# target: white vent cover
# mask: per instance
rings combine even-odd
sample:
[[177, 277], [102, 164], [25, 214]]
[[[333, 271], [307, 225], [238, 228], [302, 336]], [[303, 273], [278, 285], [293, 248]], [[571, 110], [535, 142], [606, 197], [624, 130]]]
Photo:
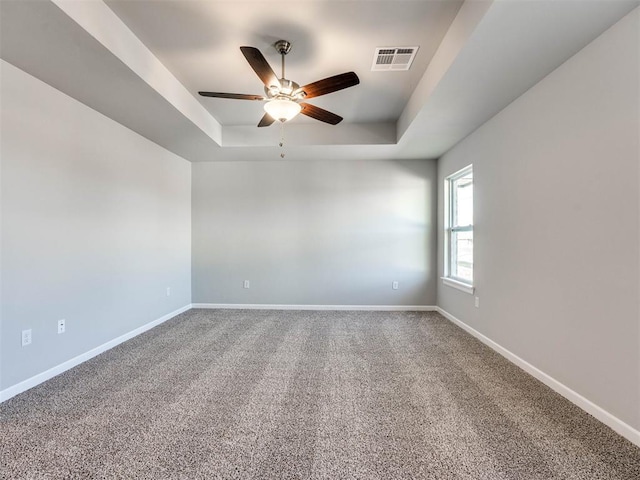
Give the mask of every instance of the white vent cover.
[[405, 71], [409, 69], [415, 57], [419, 47], [417, 45], [412, 47], [380, 47], [376, 48], [374, 55], [372, 67], [371, 71]]

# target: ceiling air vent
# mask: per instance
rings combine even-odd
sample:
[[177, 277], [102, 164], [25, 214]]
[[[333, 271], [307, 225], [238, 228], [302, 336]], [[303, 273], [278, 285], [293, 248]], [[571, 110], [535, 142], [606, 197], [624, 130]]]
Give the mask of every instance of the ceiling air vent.
[[405, 71], [409, 69], [414, 59], [419, 47], [415, 46], [413, 47], [382, 47], [376, 48], [372, 66], [372, 71]]

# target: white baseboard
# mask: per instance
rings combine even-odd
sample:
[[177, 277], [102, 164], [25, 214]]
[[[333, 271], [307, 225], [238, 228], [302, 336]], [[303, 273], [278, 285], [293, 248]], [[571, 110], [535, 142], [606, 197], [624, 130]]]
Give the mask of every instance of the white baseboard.
[[192, 308], [191, 304], [189, 304], [144, 325], [101, 345], [71, 359], [19, 383], [0, 391], [0, 402], [3, 402], [60, 374], [102, 353], [180, 314]]
[[519, 367], [570, 401], [639, 447], [640, 447], [640, 432], [634, 428], [557, 380], [521, 358], [484, 335], [441, 308], [437, 307], [437, 311], [446, 318], [469, 333]]
[[417, 305], [402, 305], [398, 306], [394, 305], [298, 305], [276, 304], [227, 304], [205, 303], [194, 303], [191, 307], [201, 309], [241, 309], [264, 310], [297, 310], [326, 311], [330, 310], [349, 311], [437, 311], [437, 306]]

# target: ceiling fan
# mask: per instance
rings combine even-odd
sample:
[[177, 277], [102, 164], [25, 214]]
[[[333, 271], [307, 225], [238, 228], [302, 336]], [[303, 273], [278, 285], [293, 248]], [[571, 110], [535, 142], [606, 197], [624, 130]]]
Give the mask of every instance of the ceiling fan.
[[277, 120], [283, 123], [292, 119], [299, 113], [334, 126], [344, 119], [329, 111], [305, 102], [304, 100], [338, 91], [359, 84], [359, 77], [353, 72], [348, 72], [323, 79], [300, 87], [297, 83], [285, 78], [285, 55], [291, 50], [291, 43], [285, 40], [280, 40], [273, 45], [282, 56], [282, 77], [278, 78], [260, 51], [256, 47], [245, 46], [239, 47], [250, 65], [264, 84], [265, 96], [256, 95], [198, 91], [201, 96], [233, 99], [266, 101], [264, 108], [265, 112], [257, 127], [265, 127], [271, 125]]

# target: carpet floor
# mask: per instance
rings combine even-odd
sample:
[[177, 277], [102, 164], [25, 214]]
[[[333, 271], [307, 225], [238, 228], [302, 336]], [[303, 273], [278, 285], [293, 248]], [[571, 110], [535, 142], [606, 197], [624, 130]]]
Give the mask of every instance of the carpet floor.
[[440, 316], [431, 312], [315, 312], [226, 310], [191, 310], [0, 405], [0, 478], [253, 479], [546, 479], [640, 479], [640, 450], [620, 436]]

